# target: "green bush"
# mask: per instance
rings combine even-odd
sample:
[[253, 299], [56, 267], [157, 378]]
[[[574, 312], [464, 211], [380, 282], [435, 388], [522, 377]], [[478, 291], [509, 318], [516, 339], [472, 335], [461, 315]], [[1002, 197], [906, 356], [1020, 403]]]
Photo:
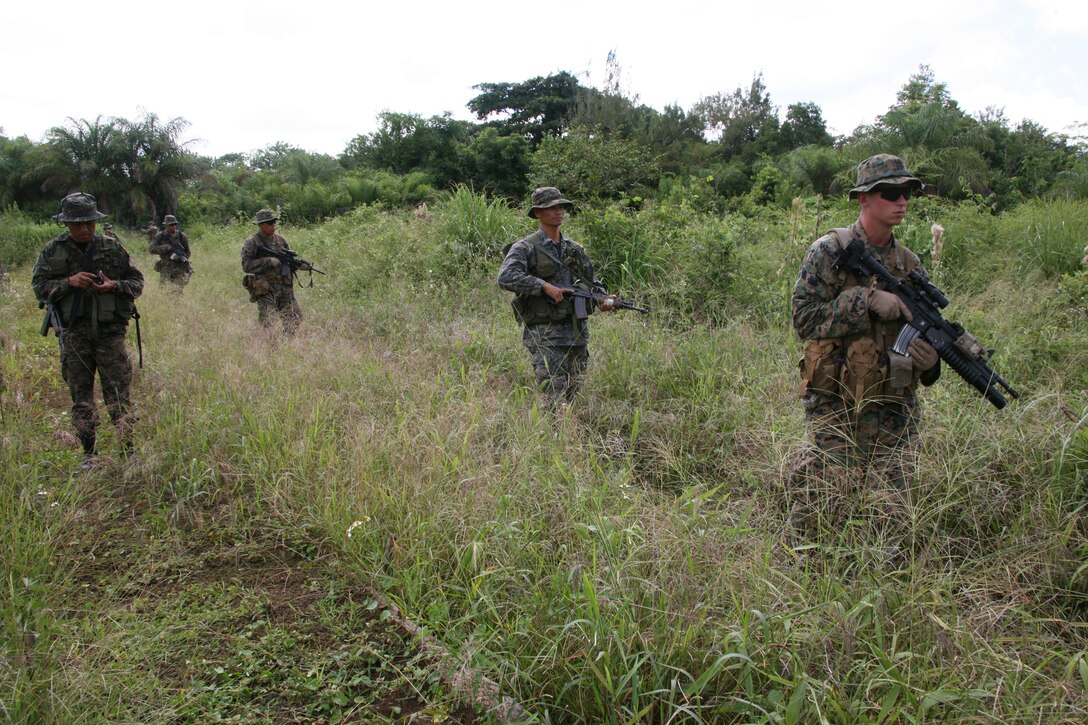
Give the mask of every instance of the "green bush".
[[595, 273], [609, 289], [640, 289], [654, 284], [663, 279], [670, 266], [668, 261], [670, 253], [666, 239], [656, 235], [648, 226], [644, 215], [622, 205], [614, 204], [597, 211], [588, 211], [579, 215], [572, 226], [579, 233], [571, 234], [585, 245], [595, 266]]
[[503, 247], [511, 242], [529, 226], [528, 221], [520, 211], [512, 208], [505, 199], [496, 199], [489, 202], [485, 196], [476, 193], [466, 187], [461, 186], [440, 196], [433, 209], [434, 227], [443, 261], [442, 268], [451, 274], [497, 267]]
[[35, 221], [13, 204], [0, 213], [0, 269], [9, 269], [29, 262], [35, 259], [45, 243], [62, 231], [62, 227], [52, 223], [40, 223]]
[[630, 195], [654, 182], [660, 176], [656, 163], [649, 151], [636, 143], [603, 133], [584, 129], [576, 129], [563, 136], [546, 137], [531, 158], [529, 178], [531, 187], [556, 186], [578, 204], [592, 199], [615, 200]]

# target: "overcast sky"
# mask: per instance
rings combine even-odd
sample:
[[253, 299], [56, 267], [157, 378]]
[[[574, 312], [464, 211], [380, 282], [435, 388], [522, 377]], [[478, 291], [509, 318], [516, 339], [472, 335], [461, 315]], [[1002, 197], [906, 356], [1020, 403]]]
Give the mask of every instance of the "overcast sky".
[[192, 0], [188, 3], [19, 1], [0, 11], [5, 26], [0, 51], [0, 127], [4, 135], [41, 141], [48, 128], [76, 119], [117, 116], [134, 120], [151, 111], [165, 121], [179, 116], [190, 122], [185, 138], [194, 152], [210, 156], [251, 151], [279, 141], [314, 152], [338, 155], [354, 136], [375, 131], [382, 110], [473, 119], [465, 107], [480, 82], [520, 81], [565, 70], [577, 75], [584, 85], [602, 87], [608, 51], [615, 50], [628, 94], [659, 110], [671, 103], [689, 110], [701, 97], [746, 87], [759, 72], [782, 117], [788, 104], [811, 101], [820, 106], [832, 134], [847, 134], [885, 112], [908, 77], [926, 63], [964, 110], [974, 115], [992, 105], [1002, 109], [1013, 124], [1028, 118], [1055, 132], [1086, 134], [1074, 125], [1088, 123], [1088, 3], [1060, 0], [921, 0], [861, 3], [689, 1], [646, 3], [489, 0], [462, 2], [335, 2], [316, 0], [247, 2]]

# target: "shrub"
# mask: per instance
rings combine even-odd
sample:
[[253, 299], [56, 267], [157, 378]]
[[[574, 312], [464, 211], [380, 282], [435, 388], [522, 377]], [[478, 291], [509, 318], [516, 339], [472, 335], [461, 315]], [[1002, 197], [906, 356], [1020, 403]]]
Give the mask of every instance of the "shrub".
[[659, 175], [656, 164], [648, 150], [636, 143], [595, 131], [577, 129], [563, 136], [546, 137], [532, 157], [529, 175], [531, 186], [556, 186], [575, 202], [592, 199], [619, 199], [637, 189], [653, 182]]
[[26, 214], [20, 211], [16, 205], [12, 204], [0, 214], [0, 270], [9, 269], [33, 260], [47, 242], [58, 234], [61, 230], [57, 225], [49, 223], [37, 223]]
[[503, 246], [513, 241], [523, 227], [527, 226], [523, 215], [501, 198], [489, 202], [483, 195], [477, 194], [466, 187], [461, 186], [440, 196], [434, 208], [435, 225], [443, 260], [442, 266], [448, 273], [455, 274], [472, 270], [481, 270], [497, 266]]
[[642, 288], [661, 280], [669, 267], [668, 259], [670, 251], [666, 240], [656, 236], [648, 227], [644, 216], [621, 205], [613, 204], [598, 212], [584, 213], [577, 217], [576, 226], [582, 232], [574, 238], [583, 241], [594, 263], [596, 274], [609, 289], [623, 289]]

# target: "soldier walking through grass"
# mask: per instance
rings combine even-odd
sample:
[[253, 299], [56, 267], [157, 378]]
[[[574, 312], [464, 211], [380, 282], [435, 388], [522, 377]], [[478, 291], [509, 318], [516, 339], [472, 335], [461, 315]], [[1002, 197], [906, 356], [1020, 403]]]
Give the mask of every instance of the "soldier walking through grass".
[[72, 422], [83, 449], [83, 468], [92, 468], [96, 463], [98, 413], [94, 398], [94, 380], [97, 372], [107, 408], [118, 433], [123, 455], [131, 453], [134, 416], [130, 395], [132, 368], [125, 342], [128, 322], [135, 312], [135, 300], [143, 292], [144, 276], [133, 264], [127, 251], [115, 238], [95, 234], [96, 221], [106, 215], [98, 211], [95, 196], [74, 192], [64, 198], [54, 219], [66, 225], [68, 230], [48, 243], [41, 252], [33, 269], [32, 286], [38, 300], [56, 312], [60, 329], [56, 330], [60, 342], [62, 377], [68, 386], [72, 400]]
[[285, 238], [276, 232], [277, 215], [267, 208], [257, 211], [254, 222], [259, 230], [244, 240], [241, 253], [241, 262], [244, 273], [243, 284], [250, 293], [250, 301], [257, 303], [260, 325], [270, 329], [279, 319], [286, 334], [293, 334], [301, 324], [302, 314], [294, 293], [294, 272], [288, 264], [262, 250], [270, 250], [277, 253], [291, 252], [290, 247]]
[[856, 185], [849, 193], [860, 205], [859, 219], [847, 229], [836, 229], [814, 242], [804, 258], [792, 297], [792, 323], [795, 331], [804, 342], [800, 390], [812, 444], [795, 461], [791, 475], [795, 525], [808, 534], [818, 530], [819, 518], [843, 494], [848, 480], [860, 475], [869, 479], [864, 487], [877, 490], [877, 508], [893, 516], [901, 513], [911, 479], [911, 453], [920, 414], [917, 385], [931, 386], [940, 376], [940, 359], [935, 349], [920, 338], [911, 342], [906, 356], [890, 349], [911, 313], [899, 297], [875, 282], [835, 266], [837, 255], [855, 238], [897, 278], [905, 278], [913, 271], [926, 274], [917, 256], [892, 234], [907, 212], [911, 193], [923, 189], [923, 184], [898, 157], [881, 153], [858, 164]]
[[193, 270], [190, 260], [191, 250], [189, 240], [186, 234], [178, 229], [178, 221], [174, 215], [165, 215], [163, 222], [164, 228], [156, 234], [149, 244], [149, 252], [160, 257], [153, 268], [160, 273], [160, 285], [172, 292], [180, 294], [191, 278]]
[[[555, 402], [569, 402], [576, 393], [588, 362], [589, 329], [586, 321], [576, 319], [572, 300], [563, 292], [578, 289], [603, 292], [603, 288], [596, 279], [591, 261], [583, 248], [561, 232], [560, 228], [573, 205], [554, 187], [540, 187], [533, 192], [528, 215], [538, 220], [539, 227], [534, 233], [509, 246], [498, 275], [498, 286], [516, 294], [512, 304], [517, 318], [524, 326], [523, 344], [528, 348], [539, 388]], [[613, 311], [612, 297], [598, 307], [603, 311]]]

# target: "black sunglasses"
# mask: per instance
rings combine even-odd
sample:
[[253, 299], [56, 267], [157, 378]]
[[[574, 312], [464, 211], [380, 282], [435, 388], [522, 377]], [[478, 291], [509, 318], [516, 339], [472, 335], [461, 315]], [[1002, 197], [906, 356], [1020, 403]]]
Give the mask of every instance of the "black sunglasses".
[[886, 188], [878, 190], [880, 197], [886, 201], [893, 202], [898, 201], [900, 197], [909, 200], [911, 195], [911, 190], [908, 186], [907, 188]]

